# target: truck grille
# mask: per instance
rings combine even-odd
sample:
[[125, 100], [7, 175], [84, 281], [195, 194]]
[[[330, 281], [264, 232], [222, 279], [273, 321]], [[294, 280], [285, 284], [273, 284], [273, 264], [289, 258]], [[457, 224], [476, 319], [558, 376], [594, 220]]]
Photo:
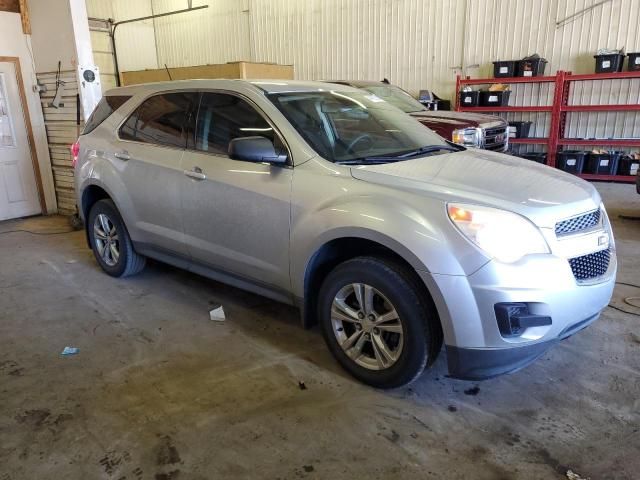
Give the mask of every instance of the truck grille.
[[611, 254], [610, 248], [598, 252], [570, 259], [569, 262], [573, 273], [576, 280], [588, 280], [597, 278], [605, 274], [609, 266]]
[[483, 129], [483, 133], [484, 137], [483, 140], [484, 148], [488, 150], [498, 151], [502, 151], [506, 150], [507, 146], [508, 136], [507, 126], [502, 126], [491, 128]]
[[597, 226], [600, 221], [600, 209], [582, 215], [565, 220], [556, 223], [555, 228], [556, 236], [561, 236], [588, 229]]

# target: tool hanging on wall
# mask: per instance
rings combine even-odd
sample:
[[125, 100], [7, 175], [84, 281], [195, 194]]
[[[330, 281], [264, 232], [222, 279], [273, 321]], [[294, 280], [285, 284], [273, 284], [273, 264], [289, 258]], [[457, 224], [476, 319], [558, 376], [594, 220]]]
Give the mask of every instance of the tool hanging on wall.
[[61, 71], [61, 60], [58, 63], [58, 68], [56, 76], [56, 91], [53, 99], [49, 106], [57, 109], [63, 107], [64, 107], [64, 103], [61, 102], [65, 85], [67, 84], [60, 79]]

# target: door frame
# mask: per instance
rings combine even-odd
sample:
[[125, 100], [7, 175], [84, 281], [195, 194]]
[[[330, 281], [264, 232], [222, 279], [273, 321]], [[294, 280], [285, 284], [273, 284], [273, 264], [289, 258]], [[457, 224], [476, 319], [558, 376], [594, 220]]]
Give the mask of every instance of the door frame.
[[46, 206], [44, 192], [33, 132], [28, 104], [23, 81], [20, 61], [18, 57], [0, 56], [0, 62], [13, 63], [14, 65], [15, 77], [18, 87], [21, 106], [27, 133], [30, 155], [34, 172], [40, 207], [41, 207], [41, 214], [46, 215], [47, 211]]

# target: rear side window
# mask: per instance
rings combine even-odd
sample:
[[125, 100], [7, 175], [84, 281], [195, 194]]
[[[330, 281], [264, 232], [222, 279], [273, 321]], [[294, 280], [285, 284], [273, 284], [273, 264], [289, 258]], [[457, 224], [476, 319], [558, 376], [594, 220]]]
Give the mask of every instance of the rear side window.
[[157, 95], [150, 98], [143, 102], [121, 127], [120, 132], [120, 139], [130, 140], [159, 145], [171, 146], [184, 148], [186, 143], [186, 122], [198, 98], [198, 94], [193, 92], [181, 92]]
[[196, 150], [218, 154], [227, 155], [229, 141], [236, 138], [250, 136], [264, 136], [273, 142], [277, 137], [269, 124], [252, 106], [242, 99], [232, 95], [217, 93], [203, 93], [197, 118], [196, 131]]
[[110, 116], [115, 111], [127, 101], [131, 98], [131, 96], [119, 95], [115, 95], [111, 96], [103, 96], [86, 123], [82, 134], [88, 134], [96, 128]]

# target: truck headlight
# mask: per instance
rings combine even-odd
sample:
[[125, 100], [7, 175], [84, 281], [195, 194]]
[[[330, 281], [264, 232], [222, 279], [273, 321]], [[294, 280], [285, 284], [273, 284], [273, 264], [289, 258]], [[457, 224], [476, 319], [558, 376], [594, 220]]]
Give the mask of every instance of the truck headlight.
[[452, 142], [458, 144], [465, 146], [477, 147], [481, 147], [481, 132], [480, 128], [466, 128], [464, 129], [458, 129], [453, 131], [452, 136]]
[[516, 262], [527, 254], [550, 253], [549, 248], [540, 230], [531, 222], [522, 216], [508, 211], [482, 206], [459, 204], [448, 204], [447, 208], [449, 217], [460, 232], [488, 255], [500, 261], [507, 263]]

